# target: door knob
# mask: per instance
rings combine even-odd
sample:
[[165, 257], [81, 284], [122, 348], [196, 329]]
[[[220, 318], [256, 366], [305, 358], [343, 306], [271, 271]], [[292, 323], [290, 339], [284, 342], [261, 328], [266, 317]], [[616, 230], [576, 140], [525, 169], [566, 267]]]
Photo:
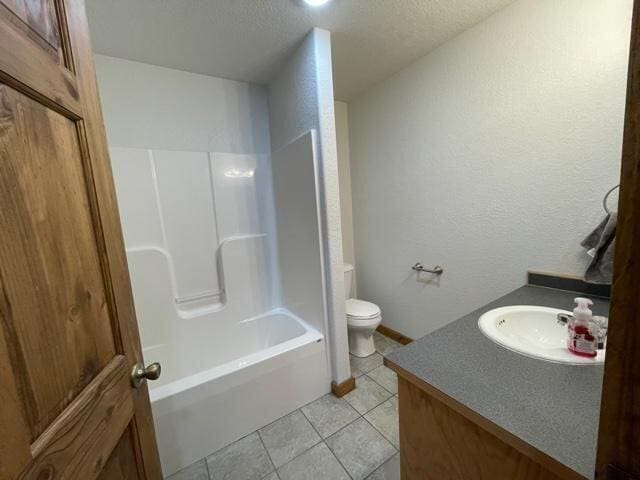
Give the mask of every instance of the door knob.
[[131, 382], [133, 387], [138, 388], [143, 384], [145, 380], [156, 380], [160, 377], [161, 373], [161, 367], [160, 363], [155, 362], [146, 367], [145, 367], [143, 363], [136, 363], [133, 367], [131, 373]]

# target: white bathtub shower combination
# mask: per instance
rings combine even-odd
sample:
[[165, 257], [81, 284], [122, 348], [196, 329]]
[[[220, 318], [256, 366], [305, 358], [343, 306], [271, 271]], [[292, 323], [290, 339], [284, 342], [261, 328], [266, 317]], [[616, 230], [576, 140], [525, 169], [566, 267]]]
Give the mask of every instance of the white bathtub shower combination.
[[[163, 371], [160, 380], [149, 385], [163, 470], [167, 476], [327, 392], [330, 388], [329, 363], [325, 339], [326, 327], [322, 259], [319, 238], [315, 171], [312, 137], [308, 135], [270, 156], [112, 148], [111, 153], [145, 362], [161, 361]], [[273, 185], [280, 186], [294, 169], [299, 188], [281, 188], [274, 196]]]

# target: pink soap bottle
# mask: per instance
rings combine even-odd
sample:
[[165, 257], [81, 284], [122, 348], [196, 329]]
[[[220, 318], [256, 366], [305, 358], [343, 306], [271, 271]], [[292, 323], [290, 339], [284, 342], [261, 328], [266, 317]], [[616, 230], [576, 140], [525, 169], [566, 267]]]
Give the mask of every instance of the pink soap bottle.
[[568, 335], [568, 349], [574, 354], [585, 357], [595, 357], [597, 354], [597, 339], [592, 327], [592, 311], [588, 308], [594, 304], [590, 299], [577, 297], [574, 300], [577, 305], [573, 312], [573, 319], [569, 322]]

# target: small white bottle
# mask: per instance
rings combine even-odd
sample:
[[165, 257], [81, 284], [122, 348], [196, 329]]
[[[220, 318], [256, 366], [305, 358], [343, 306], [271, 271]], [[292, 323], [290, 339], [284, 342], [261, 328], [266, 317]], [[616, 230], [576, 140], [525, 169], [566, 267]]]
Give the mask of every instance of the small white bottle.
[[569, 324], [568, 333], [568, 349], [574, 354], [585, 357], [595, 357], [597, 354], [597, 345], [598, 341], [592, 327], [592, 311], [588, 308], [594, 304], [590, 299], [578, 297], [573, 300], [577, 305], [573, 311], [574, 317]]

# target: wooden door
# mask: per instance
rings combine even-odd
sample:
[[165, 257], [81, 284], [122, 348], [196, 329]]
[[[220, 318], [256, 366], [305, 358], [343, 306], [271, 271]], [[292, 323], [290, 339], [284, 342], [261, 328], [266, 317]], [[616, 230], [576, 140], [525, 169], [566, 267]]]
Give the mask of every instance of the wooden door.
[[622, 160], [620, 197], [610, 318], [610, 328], [608, 337], [599, 431], [597, 463], [597, 479], [620, 480], [640, 479], [640, 253], [640, 0], [634, 2], [633, 15]]
[[0, 0], [0, 479], [161, 479], [147, 387], [133, 388], [130, 379], [131, 367], [142, 358], [98, 95], [84, 5], [81, 0]]

